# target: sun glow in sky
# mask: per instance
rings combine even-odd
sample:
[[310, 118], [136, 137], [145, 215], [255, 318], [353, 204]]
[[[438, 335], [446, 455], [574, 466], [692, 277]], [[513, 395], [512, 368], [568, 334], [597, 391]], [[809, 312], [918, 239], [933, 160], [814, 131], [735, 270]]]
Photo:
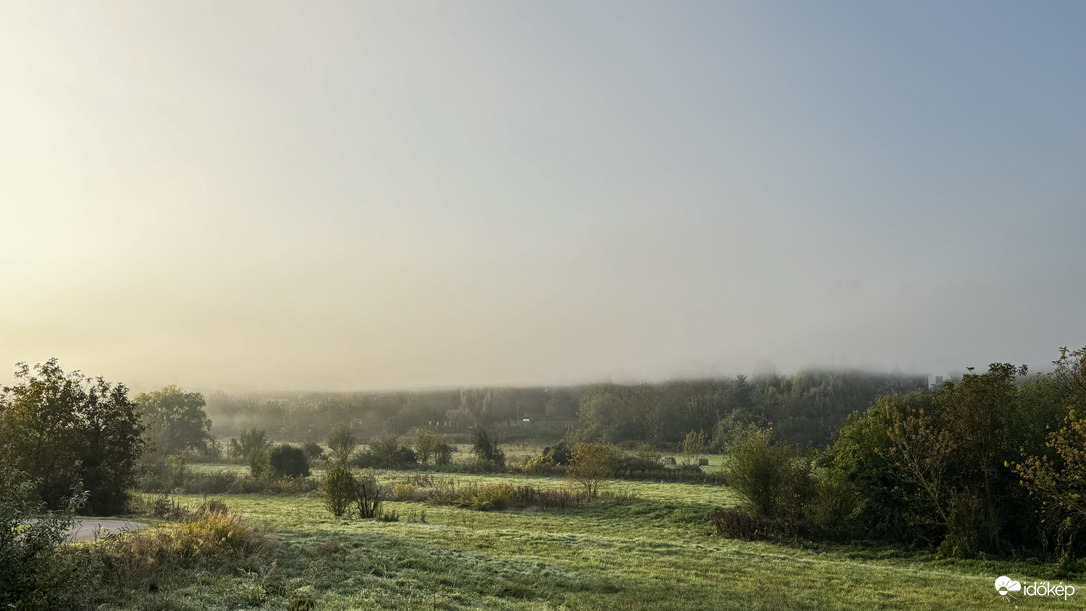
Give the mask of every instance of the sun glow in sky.
[[3, 2], [0, 19], [0, 365], [59, 357], [63, 366], [143, 388], [172, 383], [204, 388], [359, 389], [478, 384], [543, 384], [716, 375], [817, 365], [942, 372], [1001, 360], [1045, 366], [1063, 345], [1086, 346], [1086, 4], [999, 2], [263, 2]]

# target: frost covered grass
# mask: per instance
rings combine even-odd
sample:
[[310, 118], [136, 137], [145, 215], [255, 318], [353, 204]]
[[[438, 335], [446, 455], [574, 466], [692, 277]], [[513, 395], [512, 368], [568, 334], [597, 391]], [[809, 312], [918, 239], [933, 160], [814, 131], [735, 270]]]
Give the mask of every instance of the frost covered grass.
[[[500, 609], [529, 610], [556, 609], [989, 609], [1001, 604], [993, 580], [1006, 574], [1023, 583], [1045, 580], [1048, 566], [1027, 561], [948, 561], [895, 548], [860, 546], [811, 546], [728, 540], [714, 536], [709, 514], [713, 507], [735, 504], [727, 488], [691, 484], [610, 481], [614, 498], [567, 510], [518, 509], [486, 511], [413, 502], [386, 502], [386, 510], [400, 514], [399, 522], [333, 518], [316, 495], [218, 495], [234, 513], [274, 534], [278, 542], [272, 566], [264, 571], [226, 575], [195, 571], [180, 572], [154, 592], [133, 592], [123, 609], [235, 609], [253, 606], [269, 609], [310, 608], [320, 610], [377, 609]], [[456, 485], [529, 485], [539, 489], [557, 489], [569, 485], [563, 478], [496, 475], [449, 475]], [[1049, 608], [1056, 600], [1018, 597], [1017, 608]], [[1062, 608], [1086, 608], [1086, 584], [1079, 584], [1084, 595], [1057, 602]], [[416, 472], [380, 472], [383, 484], [409, 480]], [[175, 496], [181, 503], [195, 508], [206, 500], [201, 495]]]

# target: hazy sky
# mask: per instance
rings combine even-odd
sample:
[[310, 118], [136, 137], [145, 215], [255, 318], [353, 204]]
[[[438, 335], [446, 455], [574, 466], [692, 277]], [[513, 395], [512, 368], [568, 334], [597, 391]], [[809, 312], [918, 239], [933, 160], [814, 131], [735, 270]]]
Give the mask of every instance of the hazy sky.
[[15, 362], [59, 357], [63, 366], [143, 388], [172, 383], [201, 388], [352, 389], [653, 379], [823, 365], [940, 372], [1000, 360], [1045, 366], [1063, 345], [1086, 346], [1086, 2], [571, 2], [220, 2], [56, 2], [1, 0], [0, 5], [0, 381], [10, 381]]

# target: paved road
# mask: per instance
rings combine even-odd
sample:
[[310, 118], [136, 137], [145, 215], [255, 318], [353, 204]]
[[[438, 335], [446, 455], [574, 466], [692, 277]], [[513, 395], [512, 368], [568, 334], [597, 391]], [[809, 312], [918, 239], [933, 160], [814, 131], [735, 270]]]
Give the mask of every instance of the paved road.
[[148, 524], [132, 521], [100, 519], [86, 519], [76, 520], [68, 532], [68, 541], [80, 541], [92, 539], [98, 536], [104, 536], [117, 533], [147, 528]]

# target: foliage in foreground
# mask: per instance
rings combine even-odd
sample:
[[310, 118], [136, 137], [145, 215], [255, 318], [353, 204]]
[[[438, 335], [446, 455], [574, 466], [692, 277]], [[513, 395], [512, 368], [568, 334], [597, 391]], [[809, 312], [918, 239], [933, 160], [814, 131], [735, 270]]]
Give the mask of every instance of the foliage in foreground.
[[88, 605], [87, 591], [81, 585], [93, 581], [93, 576], [74, 554], [64, 554], [62, 546], [77, 509], [86, 499], [85, 495], [72, 496], [61, 511], [43, 512], [43, 506], [37, 495], [34, 482], [8, 465], [0, 464], [0, 608], [25, 610], [78, 609]]

